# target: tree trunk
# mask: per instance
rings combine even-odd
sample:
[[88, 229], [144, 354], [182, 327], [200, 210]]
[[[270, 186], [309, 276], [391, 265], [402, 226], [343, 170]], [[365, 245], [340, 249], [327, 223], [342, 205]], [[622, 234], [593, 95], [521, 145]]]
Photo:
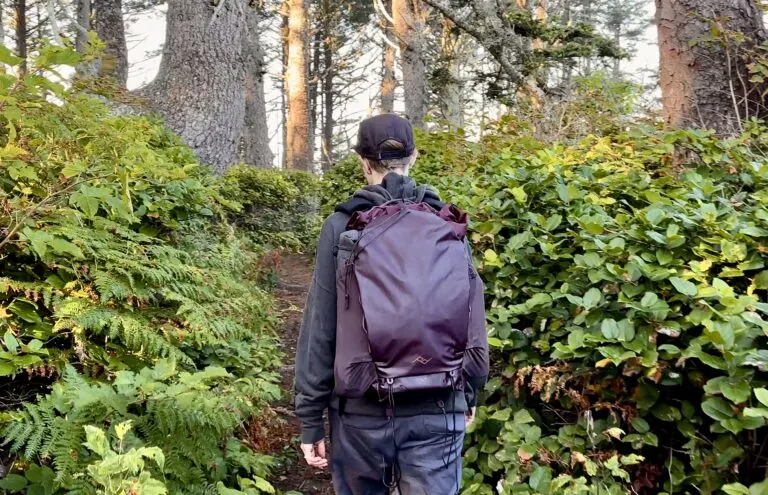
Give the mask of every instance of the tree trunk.
[[243, 161], [248, 164], [264, 168], [271, 168], [273, 164], [273, 154], [270, 147], [270, 143], [266, 109], [264, 81], [266, 70], [264, 51], [261, 45], [257, 11], [253, 8], [248, 8], [247, 15], [247, 33], [245, 50], [247, 65], [245, 126], [243, 137]]
[[166, 42], [157, 78], [139, 93], [147, 98], [155, 109], [165, 117], [168, 126], [180, 135], [183, 141], [195, 151], [202, 162], [213, 166], [221, 174], [236, 160], [245, 120], [245, 85], [246, 71], [243, 50], [246, 33], [245, 15], [246, 0], [226, 0], [214, 5], [208, 0], [168, 0]]
[[392, 0], [393, 9], [394, 31], [399, 43], [401, 55], [401, 63], [405, 104], [405, 114], [415, 128], [424, 128], [424, 119], [427, 108], [425, 65], [423, 56], [424, 30], [423, 8], [420, 0]]
[[128, 76], [128, 53], [125, 35], [122, 10], [122, 0], [95, 0], [94, 5], [95, 30], [98, 36], [106, 45], [103, 58], [100, 64], [99, 71], [100, 76], [113, 76], [121, 86], [126, 87]]
[[[397, 84], [395, 76], [395, 45], [397, 41], [394, 35], [392, 25], [386, 18], [382, 18], [381, 23], [381, 27], [385, 40], [383, 44], [382, 78], [380, 91], [381, 97], [381, 113], [390, 113], [394, 112], [394, 107], [395, 91]], [[386, 0], [385, 6], [388, 12], [392, 12], [392, 0]]]
[[327, 171], [331, 168], [333, 161], [333, 142], [335, 122], [334, 119], [334, 80], [335, 76], [334, 57], [334, 41], [331, 15], [330, 17], [331, 0], [323, 0], [324, 8], [326, 14], [323, 20], [324, 25], [323, 54], [323, 100], [324, 104], [322, 134], [322, 159], [323, 170]]
[[26, 0], [15, 0], [15, 18], [16, 16], [15, 30], [17, 54], [22, 60], [18, 68], [20, 75], [26, 75], [27, 71], [28, 46], [27, 19], [27, 7]]
[[752, 95], [745, 62], [739, 55], [733, 41], [722, 43], [720, 39], [713, 42], [706, 41], [712, 32], [711, 20], [717, 19], [720, 32], [737, 32], [743, 35], [748, 46], [758, 45], [766, 39], [761, 12], [752, 0], [656, 0], [656, 20], [658, 28], [661, 65], [661, 84], [664, 113], [667, 123], [675, 127], [700, 127], [714, 129], [721, 136], [733, 135], [741, 131], [741, 119], [758, 114], [758, 104], [750, 99], [760, 98], [760, 94]]
[[[621, 24], [614, 25], [614, 43], [617, 49], [621, 47], [622, 35], [622, 28]], [[615, 58], [613, 62], [613, 78], [618, 81], [621, 77], [621, 61], [619, 58]]]
[[448, 19], [444, 17], [441, 44], [441, 57], [446, 68], [445, 80], [440, 89], [440, 107], [442, 115], [451, 129], [460, 129], [464, 127], [462, 90], [460, 76], [460, 55], [459, 51], [460, 37], [454, 33], [454, 24]]
[[287, 168], [312, 172], [312, 142], [308, 96], [307, 35], [307, 12], [305, 0], [289, 0], [288, 43], [287, 89], [288, 105], [287, 134]]
[[[5, 28], [4, 24], [5, 20], [4, 12], [5, 6], [5, 0], [0, 0], [0, 39], [4, 45], [5, 43]], [[0, 72], [5, 72], [5, 68], [6, 68], [5, 64], [0, 64]]]
[[323, 36], [322, 28], [316, 27], [311, 46], [312, 57], [309, 75], [309, 97], [310, 119], [310, 133], [314, 136], [318, 127], [319, 99], [322, 69], [321, 66], [321, 47]]
[[283, 169], [287, 169], [288, 145], [287, 139], [288, 133], [288, 102], [287, 97], [288, 85], [287, 81], [288, 69], [288, 35], [290, 0], [283, 0], [280, 11], [281, 21], [281, 27], [280, 31], [281, 35], [282, 61], [281, 94], [280, 93], [281, 103], [281, 113], [282, 153], [281, 164]]
[[76, 46], [77, 53], [84, 53], [87, 46], [88, 40], [87, 32], [90, 28], [91, 6], [91, 0], [77, 0], [77, 14], [76, 21], [79, 26], [77, 29]]

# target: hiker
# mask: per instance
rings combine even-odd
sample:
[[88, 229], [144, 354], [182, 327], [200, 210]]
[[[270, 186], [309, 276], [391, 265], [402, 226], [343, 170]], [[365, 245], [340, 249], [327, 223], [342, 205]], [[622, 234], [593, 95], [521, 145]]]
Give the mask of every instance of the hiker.
[[[362, 121], [355, 148], [368, 184], [335, 209], [322, 228], [317, 249], [315, 269], [302, 322], [296, 354], [295, 411], [302, 424], [301, 448], [307, 463], [314, 468], [330, 468], [337, 495], [373, 495], [395, 493], [406, 495], [454, 495], [459, 492], [462, 474], [461, 459], [465, 428], [474, 418], [477, 394], [488, 379], [488, 352], [482, 283], [475, 269], [466, 237], [467, 216], [454, 206], [444, 204], [432, 188], [417, 185], [407, 174], [417, 158], [412, 127], [407, 120], [394, 114], [383, 114]], [[324, 411], [328, 408], [331, 450], [329, 459], [325, 445]]]

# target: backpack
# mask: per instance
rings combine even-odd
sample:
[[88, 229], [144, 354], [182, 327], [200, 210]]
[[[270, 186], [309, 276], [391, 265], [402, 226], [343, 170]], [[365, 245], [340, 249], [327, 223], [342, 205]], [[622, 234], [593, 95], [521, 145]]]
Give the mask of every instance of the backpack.
[[336, 395], [343, 398], [365, 397], [373, 389], [381, 399], [400, 392], [446, 389], [459, 390], [463, 389], [462, 366], [468, 340], [470, 315], [476, 276], [465, 241], [467, 230], [467, 215], [453, 205], [446, 205], [439, 211], [423, 202], [423, 190], [416, 201], [395, 200], [352, 215], [338, 242], [336, 273], [337, 307], [336, 351], [334, 370]]

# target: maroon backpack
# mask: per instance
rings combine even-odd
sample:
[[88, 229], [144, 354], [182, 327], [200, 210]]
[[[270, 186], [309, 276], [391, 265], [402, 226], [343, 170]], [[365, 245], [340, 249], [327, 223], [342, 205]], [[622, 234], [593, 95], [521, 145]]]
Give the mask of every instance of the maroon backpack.
[[335, 368], [335, 394], [340, 397], [353, 398], [365, 396], [372, 388], [383, 398], [388, 394], [408, 391], [463, 388], [462, 366], [468, 342], [471, 308], [479, 282], [466, 246], [467, 215], [454, 206], [446, 204], [439, 212], [425, 203], [399, 200], [356, 213], [349, 220], [347, 230], [341, 235], [337, 256], [337, 322]]

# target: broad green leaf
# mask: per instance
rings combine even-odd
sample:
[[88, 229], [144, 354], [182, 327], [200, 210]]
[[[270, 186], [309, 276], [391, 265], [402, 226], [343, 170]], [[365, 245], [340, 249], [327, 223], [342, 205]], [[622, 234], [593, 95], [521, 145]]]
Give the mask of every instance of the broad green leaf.
[[691, 282], [678, 277], [671, 277], [670, 281], [677, 291], [685, 295], [692, 297], [697, 296], [698, 292], [696, 285]]
[[750, 492], [748, 488], [740, 483], [732, 483], [723, 486], [722, 489], [727, 495], [750, 495]]
[[768, 270], [761, 271], [756, 277], [755, 275], [753, 282], [756, 288], [761, 289], [768, 289]]
[[5, 334], [3, 338], [3, 342], [7, 351], [13, 354], [16, 354], [19, 348], [19, 343], [15, 336], [8, 330]]
[[647, 210], [645, 217], [650, 224], [654, 226], [658, 225], [666, 216], [665, 212], [660, 208], [652, 207]]
[[17, 298], [14, 302], [10, 304], [8, 308], [12, 313], [28, 323], [39, 323], [42, 321], [35, 304], [26, 299]]
[[546, 225], [546, 229], [551, 232], [552, 231], [559, 227], [562, 222], [562, 216], [558, 214], [555, 214], [547, 218]]
[[86, 425], [84, 428], [86, 432], [86, 442], [83, 444], [93, 452], [103, 457], [108, 449], [107, 441], [103, 430], [91, 425]]
[[534, 470], [529, 479], [529, 485], [535, 490], [540, 493], [547, 493], [549, 489], [549, 485], [551, 481], [552, 477], [550, 469], [543, 466], [537, 466]]
[[755, 408], [751, 407], [746, 407], [743, 411], [744, 417], [757, 417], [768, 418], [768, 408], [760, 407]]
[[648, 422], [642, 418], [637, 417], [632, 420], [632, 425], [635, 431], [642, 434], [650, 431], [650, 426]]
[[511, 192], [518, 203], [525, 203], [525, 201], [527, 201], [528, 196], [523, 188], [518, 186], [511, 189]]
[[494, 413], [490, 418], [491, 420], [495, 420], [504, 422], [508, 421], [511, 415], [511, 408], [507, 407], [499, 410]]
[[72, 243], [64, 239], [56, 238], [57, 239], [52, 239], [49, 245], [53, 250], [57, 254], [68, 254], [72, 256], [76, 259], [83, 259], [84, 257], [83, 253], [79, 247]]
[[535, 420], [527, 410], [521, 409], [514, 414], [514, 423], [519, 424], [524, 424], [533, 423]]
[[746, 258], [747, 250], [746, 245], [739, 243], [731, 242], [727, 240], [722, 240], [721, 245], [722, 253], [725, 259], [730, 262], [738, 262], [743, 260]]
[[28, 483], [26, 479], [22, 476], [15, 474], [10, 474], [0, 479], [0, 488], [9, 491], [6, 493], [15, 493], [20, 492], [26, 487]]
[[119, 440], [123, 440], [128, 431], [132, 429], [131, 421], [125, 421], [115, 425], [115, 435]]
[[589, 289], [583, 297], [583, 303], [585, 308], [590, 309], [594, 308], [601, 302], [602, 296], [600, 289], [594, 288]]
[[618, 339], [619, 335], [619, 327], [617, 322], [614, 319], [609, 318], [602, 320], [601, 327], [601, 332], [605, 338], [613, 340]]
[[719, 397], [714, 397], [704, 401], [701, 406], [704, 413], [715, 420], [722, 421], [734, 417], [734, 412], [730, 405], [723, 399]]
[[764, 406], [768, 407], [768, 389], [764, 388], [756, 388], [758, 389], [754, 389], [754, 393], [759, 402], [763, 404]]
[[720, 385], [720, 391], [726, 398], [735, 403], [738, 404], [745, 402], [749, 399], [751, 390], [749, 383], [745, 381], [740, 381], [733, 384], [726, 381]]

